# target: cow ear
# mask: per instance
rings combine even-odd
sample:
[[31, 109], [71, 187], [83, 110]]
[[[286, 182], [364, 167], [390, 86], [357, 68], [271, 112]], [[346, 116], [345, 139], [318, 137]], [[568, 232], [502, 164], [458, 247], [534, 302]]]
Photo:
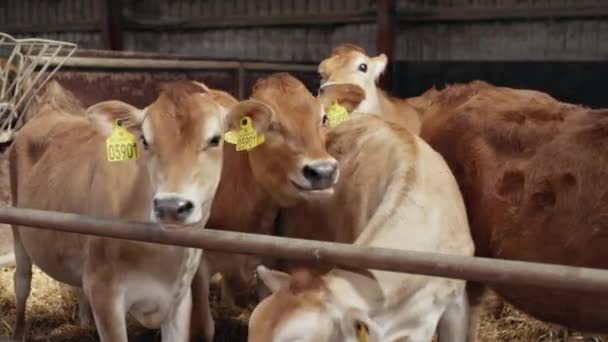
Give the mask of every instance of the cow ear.
[[233, 107], [239, 103], [233, 96], [226, 92], [224, 91], [211, 89], [208, 91], [208, 95], [215, 101], [222, 106], [228, 110], [229, 110]]
[[121, 120], [123, 125], [133, 132], [139, 132], [145, 116], [145, 111], [137, 108], [121, 101], [112, 100], [98, 103], [88, 108], [85, 113], [85, 116], [89, 118], [97, 127], [104, 136], [109, 136], [113, 130], [115, 121], [119, 119]]
[[356, 109], [365, 98], [365, 93], [362, 88], [354, 84], [341, 83], [343, 84], [331, 84], [321, 87], [319, 96], [325, 110], [328, 111], [329, 107], [335, 102], [346, 108], [346, 110], [350, 113]]
[[388, 60], [386, 55], [385, 54], [381, 54], [377, 56], [370, 59], [371, 71], [374, 78], [377, 81], [382, 73], [385, 71]]
[[381, 335], [380, 326], [375, 322], [364, 312], [358, 309], [350, 308], [343, 313], [340, 324], [345, 340], [352, 341], [358, 341], [381, 342], [382, 333]]
[[274, 270], [271, 270], [260, 264], [256, 269], [258, 277], [267, 288], [273, 293], [277, 292], [280, 289], [288, 285], [290, 281], [290, 275], [286, 273]]
[[241, 126], [241, 120], [247, 116], [251, 119], [253, 126], [258, 133], [263, 133], [267, 131], [274, 117], [274, 112], [272, 108], [262, 102], [255, 100], [245, 100], [233, 106], [227, 115], [226, 120], [226, 131], [228, 132], [233, 131], [238, 132]]

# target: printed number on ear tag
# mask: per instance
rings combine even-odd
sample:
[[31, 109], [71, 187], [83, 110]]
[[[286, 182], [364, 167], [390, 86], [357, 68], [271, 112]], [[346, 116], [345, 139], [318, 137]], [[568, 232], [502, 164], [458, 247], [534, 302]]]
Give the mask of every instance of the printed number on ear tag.
[[238, 132], [232, 131], [226, 133], [224, 137], [225, 141], [231, 144], [236, 144], [236, 151], [248, 151], [264, 143], [265, 139], [263, 134], [258, 134], [253, 126], [252, 119], [248, 116], [244, 116], [241, 120], [240, 124], [240, 128]]
[[348, 112], [345, 107], [341, 106], [337, 101], [334, 101], [327, 111], [327, 116], [329, 127], [334, 127], [345, 121], [349, 120], [349, 116]]
[[118, 161], [133, 160], [137, 160], [139, 156], [138, 153], [137, 141], [136, 137], [127, 130], [122, 120], [118, 119], [114, 121], [114, 127], [112, 133], [106, 140], [106, 150], [107, 160], [111, 162]]
[[369, 342], [369, 333], [366, 325], [361, 323], [358, 323], [357, 326], [357, 338], [358, 342]]

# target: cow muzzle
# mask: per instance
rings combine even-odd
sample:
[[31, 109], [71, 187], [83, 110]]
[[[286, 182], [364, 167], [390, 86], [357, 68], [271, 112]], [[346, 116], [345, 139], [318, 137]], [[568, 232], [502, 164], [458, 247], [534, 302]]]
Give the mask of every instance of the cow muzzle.
[[165, 223], [183, 223], [188, 220], [194, 211], [194, 203], [189, 200], [175, 196], [170, 196], [166, 197], [155, 197], [153, 203], [154, 216], [157, 221]]
[[334, 186], [337, 180], [339, 171], [338, 170], [338, 162], [334, 159], [326, 159], [307, 163], [301, 169], [299, 177], [297, 177], [297, 181], [292, 180], [298, 189], [304, 191], [314, 191], [330, 189]]

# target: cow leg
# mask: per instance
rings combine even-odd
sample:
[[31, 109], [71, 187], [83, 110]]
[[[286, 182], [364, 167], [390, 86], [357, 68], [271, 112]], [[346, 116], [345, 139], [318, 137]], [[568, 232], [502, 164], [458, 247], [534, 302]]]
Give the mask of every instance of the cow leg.
[[92, 311], [95, 323], [99, 336], [101, 342], [128, 342], [126, 322], [126, 311], [122, 297], [114, 284], [101, 284], [85, 277], [83, 284], [83, 289]]
[[192, 296], [191, 289], [188, 289], [187, 293], [183, 297], [176, 307], [173, 317], [170, 317], [161, 324], [161, 342], [187, 342], [189, 337], [190, 318], [192, 306]]
[[210, 342], [213, 340], [214, 332], [214, 323], [210, 308], [209, 297], [210, 280], [209, 275], [209, 266], [204, 254], [203, 255], [199, 267], [193, 278], [192, 287], [192, 315], [190, 321], [190, 341], [200, 341], [201, 339], [206, 342]]
[[94, 324], [91, 309], [91, 307], [87, 298], [82, 288], [78, 288], [78, 299], [79, 319], [79, 323], [81, 328], [87, 328]]
[[449, 304], [439, 320], [438, 327], [439, 342], [462, 342], [467, 341], [467, 336], [469, 328], [469, 305], [466, 291], [463, 289], [461, 294], [456, 297], [453, 302]]
[[22, 340], [25, 332], [25, 325], [26, 303], [30, 293], [32, 273], [32, 262], [21, 241], [19, 233], [16, 227], [13, 227], [14, 245], [14, 249], [16, 265], [16, 269], [14, 275], [14, 286], [16, 294], [16, 321], [13, 335], [13, 339]]
[[477, 329], [481, 312], [482, 303], [484, 299], [487, 292], [487, 288], [484, 284], [468, 281], [466, 287], [467, 294], [469, 305], [470, 315], [469, 319], [468, 338], [468, 342], [473, 342], [477, 341]]

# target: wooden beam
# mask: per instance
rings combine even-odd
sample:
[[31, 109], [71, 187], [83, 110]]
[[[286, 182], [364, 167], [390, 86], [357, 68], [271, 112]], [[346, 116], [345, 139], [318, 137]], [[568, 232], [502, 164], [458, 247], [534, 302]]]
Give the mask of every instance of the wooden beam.
[[155, 30], [160, 31], [183, 30], [212, 29], [247, 27], [270, 27], [293, 26], [326, 26], [357, 23], [372, 23], [376, 20], [373, 14], [366, 12], [344, 12], [346, 13], [327, 15], [275, 15], [253, 16], [208, 16], [196, 17], [183, 20], [162, 19], [152, 17], [128, 16], [124, 18], [124, 28], [128, 30], [137, 31], [144, 31]]
[[101, 25], [102, 45], [104, 49], [111, 50], [123, 50], [123, 35], [124, 37], [122, 26], [122, 0], [102, 0], [99, 2], [101, 9], [100, 11], [101, 15]]
[[579, 6], [544, 8], [532, 8], [528, 7], [514, 8], [498, 8], [476, 9], [448, 8], [441, 8], [426, 10], [407, 10], [398, 12], [397, 17], [399, 22], [413, 23], [436, 22], [464, 22], [487, 21], [528, 20], [559, 19], [579, 19], [608, 17], [608, 6], [602, 5], [596, 6]]
[[377, 10], [377, 53], [384, 53], [388, 59], [386, 70], [379, 82], [380, 87], [389, 91], [389, 94], [392, 89], [391, 76], [392, 67], [391, 65], [393, 60], [396, 36], [396, 0], [379, 0], [376, 2]]

